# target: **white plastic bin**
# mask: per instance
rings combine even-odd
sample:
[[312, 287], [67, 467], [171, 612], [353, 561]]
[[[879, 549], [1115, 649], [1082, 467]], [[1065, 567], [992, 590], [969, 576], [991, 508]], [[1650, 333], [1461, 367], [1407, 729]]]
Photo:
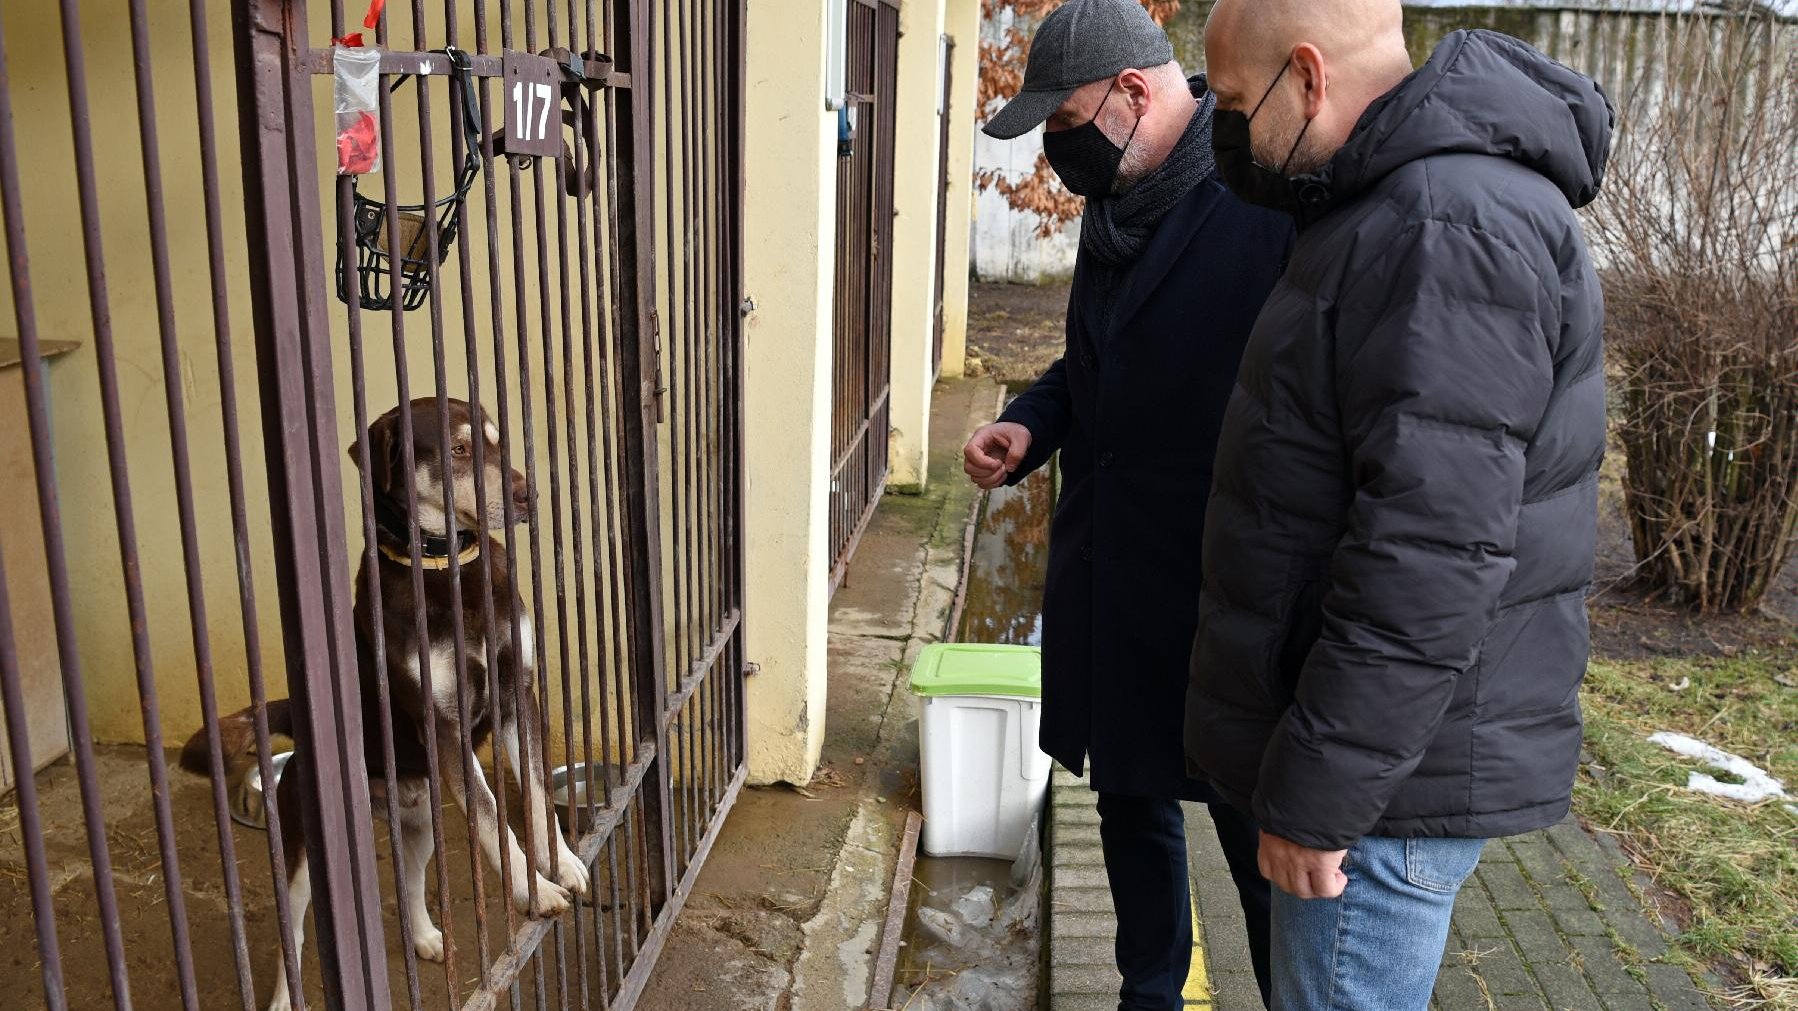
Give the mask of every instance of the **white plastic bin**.
[[920, 743], [924, 819], [922, 848], [935, 856], [976, 856], [1011, 860], [1018, 857], [1031, 824], [1039, 816], [1046, 793], [1052, 761], [1037, 746], [1041, 706], [1040, 651], [1037, 647], [983, 644], [934, 644], [923, 650], [911, 674], [911, 688], [920, 698]]

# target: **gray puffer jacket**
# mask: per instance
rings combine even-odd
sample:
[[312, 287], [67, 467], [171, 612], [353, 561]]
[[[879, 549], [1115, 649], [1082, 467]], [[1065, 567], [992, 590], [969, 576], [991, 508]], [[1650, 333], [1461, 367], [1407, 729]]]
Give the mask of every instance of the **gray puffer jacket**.
[[1343, 849], [1363, 835], [1489, 837], [1537, 829], [1565, 816], [1582, 735], [1578, 691], [1589, 653], [1585, 601], [1594, 555], [1598, 469], [1605, 443], [1601, 292], [1574, 211], [1596, 197], [1609, 147], [1613, 113], [1598, 86], [1519, 41], [1497, 33], [1464, 30], [1445, 38], [1425, 65], [1369, 107], [1343, 149], [1319, 172], [1294, 181], [1301, 231], [1287, 270], [1257, 319], [1223, 423], [1203, 541], [1203, 590], [1187, 705], [1185, 744], [1189, 765], [1273, 834], [1317, 849]]

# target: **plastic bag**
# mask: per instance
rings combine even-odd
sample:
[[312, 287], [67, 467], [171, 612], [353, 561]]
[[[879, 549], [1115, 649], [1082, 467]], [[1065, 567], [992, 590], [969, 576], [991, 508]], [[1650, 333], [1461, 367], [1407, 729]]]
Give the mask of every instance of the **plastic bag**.
[[352, 48], [341, 46], [334, 49], [334, 97], [338, 174], [354, 176], [380, 171], [381, 165], [379, 91], [381, 84], [379, 69], [381, 52], [374, 48]]

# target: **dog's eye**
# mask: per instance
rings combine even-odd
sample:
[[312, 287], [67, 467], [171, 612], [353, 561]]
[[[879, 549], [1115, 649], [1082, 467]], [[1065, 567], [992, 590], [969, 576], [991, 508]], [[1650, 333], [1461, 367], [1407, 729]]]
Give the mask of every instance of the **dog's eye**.
[[469, 445], [465, 442], [457, 442], [452, 445], [452, 454], [457, 457], [465, 457], [469, 455], [470, 449]]

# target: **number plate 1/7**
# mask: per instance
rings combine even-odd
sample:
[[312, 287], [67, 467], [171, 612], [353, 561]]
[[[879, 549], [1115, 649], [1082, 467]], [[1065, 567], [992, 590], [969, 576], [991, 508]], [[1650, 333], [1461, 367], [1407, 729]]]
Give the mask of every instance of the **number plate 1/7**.
[[549, 58], [521, 52], [505, 51], [502, 57], [504, 89], [504, 145], [507, 154], [556, 158], [561, 152], [560, 72], [555, 62]]

